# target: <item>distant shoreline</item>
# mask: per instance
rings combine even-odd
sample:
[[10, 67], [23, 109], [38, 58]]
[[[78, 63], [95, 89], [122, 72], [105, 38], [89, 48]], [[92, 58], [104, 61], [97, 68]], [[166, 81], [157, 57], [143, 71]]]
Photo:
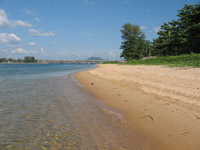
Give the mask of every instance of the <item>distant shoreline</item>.
[[103, 64], [94, 69], [76, 73], [76, 77], [79, 82], [84, 85], [84, 87], [90, 90], [99, 98], [104, 101], [107, 105], [121, 109], [127, 113], [127, 117], [140, 132], [143, 133], [150, 143], [150, 149], [155, 150], [165, 150], [178, 149], [185, 150], [189, 149], [194, 150], [198, 150], [200, 146], [198, 139], [200, 139], [200, 129], [199, 131], [200, 123], [200, 100], [199, 102], [200, 96], [199, 92], [200, 86], [200, 68], [183, 69], [163, 67], [164, 66], [146, 66], [142, 65], [136, 66], [119, 65], [111, 64]]
[[0, 62], [0, 64], [100, 64], [106, 61], [107, 60], [75, 60], [59, 61], [51, 61], [47, 60], [49, 61], [45, 61], [31, 62]]

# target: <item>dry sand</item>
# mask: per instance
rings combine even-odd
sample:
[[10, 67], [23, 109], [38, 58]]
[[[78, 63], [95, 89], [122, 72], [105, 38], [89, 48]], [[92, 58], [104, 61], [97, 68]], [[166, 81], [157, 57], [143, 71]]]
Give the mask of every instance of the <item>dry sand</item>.
[[97, 68], [77, 73], [76, 76], [77, 80], [90, 90], [99, 98], [104, 101], [107, 105], [118, 108], [126, 112], [128, 118], [138, 130], [141, 133], [148, 139], [151, 150], [200, 150], [200, 69], [178, 68], [170, 68], [163, 66], [146, 66], [142, 65], [134, 66], [105, 64], [103, 65], [98, 65]]

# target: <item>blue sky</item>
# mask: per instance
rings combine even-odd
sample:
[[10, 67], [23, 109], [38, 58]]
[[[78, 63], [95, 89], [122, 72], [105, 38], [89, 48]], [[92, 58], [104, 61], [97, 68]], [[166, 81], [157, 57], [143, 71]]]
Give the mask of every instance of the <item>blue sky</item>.
[[119, 59], [121, 51], [119, 48], [122, 42], [120, 30], [126, 22], [139, 25], [144, 33], [146, 34], [146, 39], [151, 40], [157, 37], [157, 32], [162, 24], [176, 18], [177, 10], [183, 8], [185, 4], [195, 4], [199, 2], [198, 0], [119, 0], [0, 0], [0, 57], [22, 58], [25, 56], [33, 56], [39, 59], [64, 60], [78, 59], [85, 59], [91, 56], [97, 56], [106, 59], [114, 60]]

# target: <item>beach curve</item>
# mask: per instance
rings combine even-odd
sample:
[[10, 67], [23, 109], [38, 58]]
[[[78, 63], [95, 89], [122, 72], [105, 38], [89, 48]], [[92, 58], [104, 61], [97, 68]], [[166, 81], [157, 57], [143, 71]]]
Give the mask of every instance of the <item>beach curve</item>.
[[86, 88], [90, 90], [98, 97], [106, 103], [107, 105], [121, 109], [126, 112], [128, 118], [138, 130], [146, 136], [150, 143], [151, 149], [155, 150], [160, 149], [166, 150], [173, 149], [183, 149], [199, 150], [200, 147], [200, 143], [198, 139], [200, 139], [200, 108], [200, 68], [171, 68], [163, 66], [146, 66], [142, 65], [134, 66], [107, 64], [100, 64], [97, 68], [77, 73], [76, 76], [77, 80]]

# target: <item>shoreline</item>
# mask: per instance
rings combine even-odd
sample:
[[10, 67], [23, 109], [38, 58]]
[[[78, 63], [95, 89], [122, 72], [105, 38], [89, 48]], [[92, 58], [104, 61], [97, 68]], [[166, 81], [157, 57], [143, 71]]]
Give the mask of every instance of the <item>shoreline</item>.
[[[130, 120], [128, 120], [126, 116], [126, 112], [121, 109], [107, 105], [107, 104], [96, 96], [92, 91], [87, 88], [77, 80], [76, 75], [76, 74], [80, 72], [76, 72], [69, 75], [68, 76], [69, 79], [74, 81], [78, 89], [82, 92], [93, 98], [93, 102], [92, 102], [95, 106], [105, 118], [105, 122], [109, 127], [109, 128], [113, 129], [113, 128], [117, 129], [120, 134], [120, 136], [124, 137], [129, 144], [129, 146], [125, 146], [124, 148], [126, 149], [130, 149], [130, 147], [132, 147], [131, 150], [133, 149], [140, 150], [140, 149], [145, 150], [149, 150], [149, 143], [145, 136], [135, 128]], [[94, 69], [96, 68], [91, 68]]]
[[[98, 65], [98, 67], [96, 68], [81, 72], [76, 73], [76, 79], [87, 89], [93, 92], [95, 95], [109, 106], [123, 110], [126, 114], [128, 120], [130, 120], [136, 129], [147, 138], [150, 144], [150, 149], [155, 150], [186, 149], [199, 150], [200, 144], [198, 139], [200, 139], [200, 122], [199, 99], [198, 91], [200, 87], [200, 81], [199, 77], [200, 73], [200, 69], [191, 69], [171, 68], [160, 66], [142, 66]], [[185, 93], [181, 93], [182, 90]]]

